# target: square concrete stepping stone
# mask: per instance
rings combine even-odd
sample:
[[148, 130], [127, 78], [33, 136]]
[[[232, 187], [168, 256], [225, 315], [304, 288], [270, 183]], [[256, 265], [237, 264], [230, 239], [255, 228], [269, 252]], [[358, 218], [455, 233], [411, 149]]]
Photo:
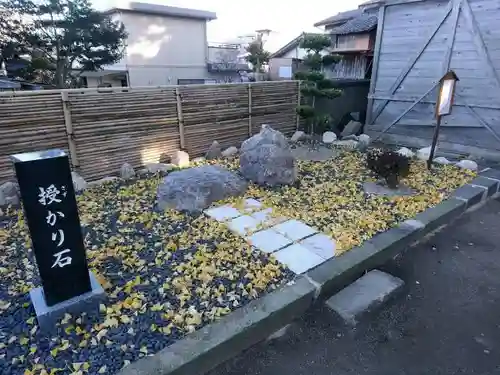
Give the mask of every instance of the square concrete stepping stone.
[[293, 241], [297, 241], [314, 234], [317, 232], [315, 229], [307, 225], [300, 221], [296, 220], [288, 220], [271, 228], [276, 231], [293, 240]]
[[287, 218], [281, 217], [282, 218], [272, 216], [272, 208], [268, 208], [266, 209], [261, 211], [255, 212], [250, 215], [251, 216], [258, 221], [263, 228], [266, 228], [280, 223], [287, 220]]
[[262, 203], [255, 199], [251, 198], [249, 199], [245, 199], [244, 204], [244, 208], [243, 210], [248, 213], [261, 209], [263, 205], [262, 204]]
[[251, 245], [262, 251], [266, 253], [272, 253], [289, 245], [292, 244], [292, 241], [281, 234], [276, 232], [271, 229], [267, 229], [265, 230], [259, 231], [247, 237], [247, 239]]
[[403, 288], [404, 282], [400, 279], [378, 270], [372, 270], [348, 286], [326, 301], [326, 305], [337, 314], [348, 324], [356, 325], [362, 315], [379, 307], [391, 297]]
[[237, 209], [229, 205], [223, 205], [225, 206], [221, 206], [205, 210], [205, 214], [214, 219], [220, 222], [224, 222], [242, 215]]
[[333, 239], [326, 235], [321, 233], [318, 233], [301, 241], [300, 244], [307, 248], [321, 257], [326, 260], [331, 259], [335, 254], [336, 247], [336, 243]]
[[281, 263], [286, 265], [290, 270], [297, 274], [301, 274], [323, 263], [325, 260], [321, 257], [300, 244], [294, 244], [284, 248], [274, 253], [274, 255]]
[[259, 222], [250, 216], [245, 215], [232, 219], [229, 223], [228, 221], [228, 226], [230, 230], [238, 234], [243, 237], [255, 232], [259, 229]]

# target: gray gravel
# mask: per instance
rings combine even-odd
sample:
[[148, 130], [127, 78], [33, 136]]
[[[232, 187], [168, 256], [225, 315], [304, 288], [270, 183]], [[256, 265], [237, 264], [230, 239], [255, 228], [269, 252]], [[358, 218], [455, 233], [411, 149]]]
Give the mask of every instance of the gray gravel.
[[254, 347], [239, 357], [215, 369], [210, 375], [273, 375], [277, 374], [298, 375], [328, 375], [367, 374], [371, 375], [478, 374], [483, 375], [500, 374], [500, 201], [491, 201], [488, 205], [463, 217], [453, 225], [405, 255], [385, 266], [384, 270], [406, 281], [406, 290], [402, 296], [377, 314], [370, 317], [354, 329], [342, 326], [326, 308], [320, 307], [299, 321], [280, 339]]

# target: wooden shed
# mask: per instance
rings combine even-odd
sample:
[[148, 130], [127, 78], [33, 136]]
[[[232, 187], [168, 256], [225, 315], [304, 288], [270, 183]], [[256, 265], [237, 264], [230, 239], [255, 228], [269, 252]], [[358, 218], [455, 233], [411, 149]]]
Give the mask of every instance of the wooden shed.
[[372, 78], [368, 103], [366, 133], [385, 142], [417, 147], [430, 146], [435, 124], [434, 114], [439, 79], [451, 68], [459, 78], [452, 114], [443, 118], [438, 147], [441, 151], [474, 155], [500, 160], [500, 0], [385, 0], [379, 10], [378, 25]]

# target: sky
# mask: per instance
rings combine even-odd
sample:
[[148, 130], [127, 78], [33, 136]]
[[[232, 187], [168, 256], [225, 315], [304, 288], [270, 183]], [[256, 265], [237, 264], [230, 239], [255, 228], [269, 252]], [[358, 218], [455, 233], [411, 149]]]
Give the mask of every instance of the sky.
[[[141, 2], [212, 11], [217, 14], [217, 20], [208, 22], [208, 42], [224, 42], [235, 38], [239, 36], [252, 34], [256, 29], [269, 29], [273, 31], [266, 44], [266, 49], [273, 52], [289, 42], [303, 31], [310, 32], [319, 31], [312, 24], [339, 12], [356, 8], [364, 1], [356, 0], [331, 1], [325, 0], [310, 0], [293, 2], [282, 0], [253, 0], [245, 3], [232, 0], [135, 0]], [[124, 0], [94, 0], [94, 6], [99, 9], [109, 8]]]

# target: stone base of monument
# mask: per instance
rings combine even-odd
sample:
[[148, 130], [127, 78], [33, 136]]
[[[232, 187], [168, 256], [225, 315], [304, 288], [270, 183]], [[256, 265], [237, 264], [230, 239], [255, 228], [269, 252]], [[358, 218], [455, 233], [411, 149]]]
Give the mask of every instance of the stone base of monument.
[[33, 304], [40, 329], [46, 332], [57, 330], [56, 324], [67, 314], [78, 315], [85, 312], [88, 315], [99, 314], [99, 306], [106, 298], [106, 293], [92, 272], [89, 271], [92, 291], [81, 295], [52, 306], [47, 306], [44, 296], [42, 287], [36, 288], [30, 291], [30, 297]]

